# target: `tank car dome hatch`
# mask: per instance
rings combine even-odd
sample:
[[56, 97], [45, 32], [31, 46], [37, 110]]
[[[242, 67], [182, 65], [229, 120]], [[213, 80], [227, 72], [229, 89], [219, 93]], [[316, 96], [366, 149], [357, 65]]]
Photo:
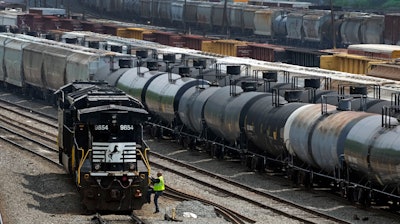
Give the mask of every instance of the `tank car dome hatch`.
[[318, 78], [308, 78], [304, 80], [304, 87], [307, 88], [312, 88], [316, 89], [320, 88], [320, 79]]
[[176, 58], [175, 54], [163, 54], [163, 61], [166, 62], [175, 63]]
[[365, 86], [350, 86], [350, 94], [359, 95], [366, 95], [368, 94], [367, 87]]
[[189, 77], [190, 75], [190, 67], [184, 66], [180, 67], [179, 68], [179, 75], [183, 76], [184, 77]]
[[206, 59], [194, 59], [193, 62], [193, 67], [200, 68], [204, 69], [205, 67], [206, 69], [207, 63]]
[[72, 44], [77, 44], [78, 42], [78, 38], [76, 37], [66, 37], [65, 39], [65, 43]]
[[136, 57], [143, 59], [148, 57], [148, 51], [146, 50], [137, 50], [136, 53]]
[[344, 99], [340, 99], [338, 103], [337, 110], [342, 111], [351, 111], [352, 107], [351, 105], [352, 99], [350, 98], [346, 98]]
[[227, 66], [226, 71], [227, 69], [227, 74], [232, 75], [240, 75], [241, 71], [241, 66], [237, 65], [230, 65], [232, 66]]
[[157, 71], [159, 66], [157, 61], [147, 61], [147, 68], [151, 71]]
[[131, 68], [133, 67], [133, 63], [132, 60], [128, 59], [120, 59], [118, 62], [120, 68]]
[[284, 94], [284, 97], [286, 101], [291, 102], [300, 102], [300, 99], [303, 92], [303, 90], [286, 90]]
[[262, 73], [263, 77], [263, 79], [264, 79], [270, 82], [277, 82], [278, 80], [278, 72], [276, 71], [267, 71], [269, 72], [264, 72]]
[[257, 89], [257, 85], [258, 85], [257, 81], [243, 81], [241, 84], [241, 88], [242, 88], [244, 92], [256, 91]]

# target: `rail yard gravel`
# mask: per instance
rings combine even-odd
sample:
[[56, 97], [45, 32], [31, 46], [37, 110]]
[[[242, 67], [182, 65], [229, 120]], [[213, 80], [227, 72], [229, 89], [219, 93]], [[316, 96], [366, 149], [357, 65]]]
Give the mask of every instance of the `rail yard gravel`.
[[[79, 196], [72, 181], [62, 168], [53, 165], [28, 153], [16, 149], [3, 142], [0, 142], [0, 173], [1, 177], [0, 186], [0, 209], [4, 222], [13, 224], [38, 223], [89, 223], [93, 215], [84, 215], [79, 200]], [[293, 188], [289, 182], [282, 178], [251, 172], [235, 161], [217, 161], [209, 157], [206, 153], [182, 149], [175, 143], [168, 141], [148, 139], [148, 143], [152, 150], [180, 160], [187, 161], [191, 164], [217, 173], [265, 191], [273, 192], [280, 196], [290, 199], [301, 204], [339, 216], [354, 223], [397, 223], [398, 217], [380, 213], [375, 211], [356, 208], [345, 201], [323, 192], [317, 191], [307, 191], [297, 188]], [[229, 197], [223, 194], [208, 189], [168, 172], [164, 172], [167, 185], [188, 193], [196, 195], [230, 207], [261, 223], [299, 223], [293, 220], [285, 219], [271, 212], [261, 212], [256, 207]], [[181, 219], [184, 223], [227, 223], [226, 221], [216, 216], [210, 207], [202, 205], [197, 202], [180, 202], [161, 196], [160, 201], [161, 213], [153, 214], [154, 207], [153, 203], [145, 205], [142, 210], [134, 212], [149, 223], [171, 223], [163, 220], [165, 214], [171, 215], [172, 208], [176, 208], [177, 219]], [[114, 220], [119, 223], [127, 217], [113, 215], [106, 215], [105, 220]], [[197, 215], [196, 219], [183, 217], [183, 212], [190, 212]], [[158, 170], [154, 167], [153, 174]]]
[[[266, 174], [261, 174], [249, 171], [237, 161], [217, 161], [209, 157], [206, 153], [196, 151], [179, 149], [178, 145], [172, 142], [157, 140], [149, 140], [148, 143], [152, 150], [179, 160], [186, 161], [190, 164], [232, 179], [260, 190], [268, 192], [272, 192], [281, 197], [309, 207], [324, 212], [352, 223], [398, 223], [398, 216], [389, 214], [385, 212], [383, 213], [375, 209], [362, 209], [350, 204], [345, 200], [330, 194], [321, 190], [307, 191], [300, 188], [293, 188], [290, 182], [281, 177], [277, 177]], [[264, 214], [256, 207], [243, 202], [238, 204], [235, 200], [211, 191], [200, 189], [201, 187], [189, 181], [183, 180], [172, 173], [164, 172], [166, 183], [172, 187], [185, 192], [197, 195], [202, 195], [202, 197], [227, 205], [237, 211], [242, 211], [243, 214], [256, 220], [260, 223], [298, 223], [289, 219], [283, 220], [281, 216], [272, 213], [272, 212]], [[193, 173], [194, 177], [199, 174]]]

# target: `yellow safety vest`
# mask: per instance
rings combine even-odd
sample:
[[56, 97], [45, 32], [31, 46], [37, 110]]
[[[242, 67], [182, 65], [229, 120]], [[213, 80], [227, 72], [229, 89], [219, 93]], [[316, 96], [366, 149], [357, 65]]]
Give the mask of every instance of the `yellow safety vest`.
[[155, 191], [164, 191], [165, 189], [164, 181], [163, 176], [160, 176], [159, 178], [160, 182], [159, 183], [155, 183], [153, 189]]

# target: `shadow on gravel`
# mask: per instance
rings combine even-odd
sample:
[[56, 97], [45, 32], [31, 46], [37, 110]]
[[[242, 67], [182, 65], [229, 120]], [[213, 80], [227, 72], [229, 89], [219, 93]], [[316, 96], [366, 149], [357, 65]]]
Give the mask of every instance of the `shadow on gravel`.
[[49, 173], [51, 174], [33, 175], [22, 174], [27, 182], [23, 186], [25, 189], [25, 193], [32, 196], [36, 203], [26, 205], [31, 209], [36, 209], [41, 211], [45, 213], [58, 214], [82, 214], [82, 207], [80, 201], [80, 196], [76, 190], [75, 185], [67, 174]]

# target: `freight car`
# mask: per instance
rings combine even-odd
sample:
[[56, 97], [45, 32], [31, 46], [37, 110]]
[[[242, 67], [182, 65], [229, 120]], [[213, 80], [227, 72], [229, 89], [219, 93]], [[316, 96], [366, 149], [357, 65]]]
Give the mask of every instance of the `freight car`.
[[[190, 48], [218, 54], [252, 58], [260, 60], [289, 63], [311, 67], [319, 67], [347, 72], [354, 72], [364, 74], [368, 73], [370, 59], [353, 58], [343, 55], [349, 65], [344, 68], [330, 67], [331, 61], [320, 61], [322, 56], [335, 54], [334, 52], [315, 50], [304, 50], [304, 48], [290, 47], [273, 44], [263, 44], [244, 41], [217, 39], [203, 36], [187, 35], [169, 31], [157, 31], [155, 27], [144, 28], [134, 24], [112, 23], [102, 20], [81, 21], [74, 19], [68, 19], [61, 16], [49, 16], [48, 13], [55, 13], [55, 9], [37, 8], [32, 8], [29, 13], [19, 12], [4, 12], [0, 15], [3, 19], [3, 30], [14, 32], [27, 32], [33, 35], [41, 35], [51, 39], [59, 39], [60, 30], [48, 30], [53, 29], [80, 30], [82, 29], [124, 37], [141, 39], [161, 43], [169, 46]], [[353, 43], [366, 42], [379, 42], [387, 37], [389, 31], [385, 31], [385, 38], [381, 38], [377, 33], [381, 33], [383, 16], [363, 13], [349, 12], [338, 12], [334, 30], [330, 21], [330, 12], [322, 10], [304, 10], [293, 12], [276, 8], [263, 9], [236, 5], [232, 9], [228, 20], [233, 30], [246, 33], [251, 32], [258, 36], [271, 37], [271, 43], [296, 44], [307, 47], [331, 47], [333, 39], [338, 41], [336, 47], [345, 46]], [[188, 1], [186, 7], [192, 11], [187, 18], [192, 18], [197, 13], [196, 2]], [[121, 53], [128, 53], [130, 49], [120, 49], [124, 46], [109, 46], [106, 50], [117, 49]], [[383, 18], [395, 24], [395, 14]], [[194, 26], [193, 22], [198, 23], [196, 18], [184, 24]], [[183, 12], [183, 5], [179, 9], [173, 16], [180, 18], [176, 13]], [[182, 2], [174, 2], [170, 7], [183, 4]], [[353, 33], [353, 27], [358, 27], [361, 31]], [[341, 55], [334, 56], [334, 60], [340, 60]], [[220, 6], [212, 13], [221, 12]], [[212, 25], [211, 27], [221, 27], [221, 20], [216, 26]], [[364, 64], [363, 69], [358, 68], [360, 63]], [[337, 35], [334, 39], [332, 36], [333, 30]], [[240, 17], [244, 14], [248, 14], [245, 19]], [[392, 33], [390, 38], [395, 38], [396, 34]], [[265, 39], [255, 38], [265, 43]], [[161, 21], [170, 21], [165, 18]], [[174, 18], [173, 23], [178, 22]], [[363, 40], [375, 40], [373, 41], [361, 41]], [[347, 29], [350, 33], [346, 35]], [[168, 0], [162, 3], [167, 4]]]
[[[213, 30], [229, 30], [229, 33], [239, 36], [248, 36], [249, 33], [262, 38], [264, 42], [279, 44], [286, 44], [291, 43], [303, 46], [318, 48], [346, 47], [351, 44], [358, 44], [362, 43], [371, 44], [382, 43], [397, 44], [400, 30], [395, 25], [399, 18], [398, 14], [392, 13], [387, 16], [369, 13], [337, 11], [331, 12], [327, 10], [310, 9], [310, 3], [275, 1], [251, 1], [247, 4], [239, 3], [228, 3], [225, 8], [224, 2], [216, 2], [206, 3], [202, 1], [167, 1], [155, 0], [151, 2], [142, 0], [126, 1], [119, 4], [111, 4], [112, 0], [107, 5], [102, 2], [97, 4], [92, 1], [81, 0], [82, 4], [89, 4], [92, 8], [104, 12], [117, 13], [144, 23], [158, 24], [163, 26], [180, 25], [187, 29], [201, 29], [205, 32]], [[334, 20], [332, 24], [332, 15]], [[136, 7], [128, 7], [133, 5]]]
[[83, 82], [75, 81], [55, 91], [58, 96], [59, 125], [58, 140], [60, 162], [73, 178], [81, 196], [82, 203], [88, 212], [100, 211], [129, 213], [133, 210], [140, 210], [143, 204], [147, 203], [146, 196], [149, 185], [149, 175], [150, 169], [146, 151], [147, 147], [143, 139], [143, 125], [148, 119], [148, 114], [141, 103], [120, 90], [110, 86], [104, 82]]
[[[168, 71], [155, 71], [141, 66], [133, 68], [124, 68], [96, 71], [86, 78], [96, 80], [104, 80], [113, 85], [138, 98], [154, 119], [151, 124], [152, 133], [156, 136], [169, 135], [188, 145], [203, 145], [214, 155], [219, 158], [230, 155], [240, 157], [252, 169], [263, 170], [267, 167], [282, 168], [289, 171], [287, 175], [296, 182], [309, 186], [320, 183], [342, 190], [349, 199], [364, 203], [391, 203], [394, 207], [398, 206], [399, 194], [397, 187], [399, 173], [392, 168], [398, 166], [399, 150], [396, 136], [398, 131], [397, 120], [394, 114], [387, 113], [382, 116], [374, 113], [351, 111], [352, 98], [358, 98], [367, 92], [350, 96], [319, 92], [323, 106], [299, 101], [297, 93], [305, 90], [286, 91], [275, 86], [270, 93], [251, 91], [256, 89], [255, 80], [243, 80], [242, 86], [236, 86], [234, 82], [224, 87], [216, 86], [200, 77], [189, 77]], [[254, 70], [270, 67], [280, 71], [285, 69], [284, 76], [290, 73], [309, 76], [329, 77], [362, 83], [374, 81], [378, 84], [388, 81], [369, 77], [355, 77], [349, 74], [336, 73], [324, 70], [308, 69], [286, 65], [255, 61], [253, 70], [232, 64], [239, 61], [253, 63], [248, 59], [229, 57], [215, 57], [219, 67], [226, 71], [228, 80], [249, 70], [251, 75]], [[66, 155], [61, 158], [64, 164], [71, 164], [68, 169], [78, 168], [81, 172], [87, 163], [78, 163], [75, 157], [83, 155], [75, 154], [72, 146], [65, 149]], [[160, 52], [167, 53], [178, 52], [182, 55], [205, 55], [195, 51], [162, 46]], [[327, 105], [328, 98], [341, 100], [339, 106]], [[328, 149], [320, 144], [320, 139], [326, 139], [330, 144]], [[320, 164], [318, 159], [330, 161], [327, 165]], [[373, 101], [373, 105], [379, 108], [380, 101]], [[23, 46], [12, 52], [24, 52]], [[387, 107], [387, 111], [396, 112], [396, 108]], [[328, 122], [330, 118], [344, 122]], [[307, 131], [295, 131], [304, 126]], [[157, 44], [147, 43], [157, 49]], [[67, 47], [53, 46], [55, 49]], [[313, 119], [303, 119], [309, 115]], [[397, 94], [394, 103], [399, 101]], [[20, 57], [15, 60], [25, 61]], [[40, 47], [49, 46], [42, 43]], [[213, 76], [222, 75], [217, 72]], [[144, 42], [140, 42], [142, 49]], [[303, 142], [304, 138], [310, 141]], [[77, 142], [78, 146], [84, 143]]]
[[[119, 88], [127, 90], [140, 99], [155, 119], [152, 128], [153, 136], [163, 136], [169, 133], [183, 144], [192, 147], [199, 145], [206, 148], [212, 155], [220, 159], [226, 156], [238, 156], [252, 169], [263, 170], [268, 167], [275, 169], [282, 166], [289, 176], [295, 183], [311, 186], [318, 184], [340, 189], [349, 200], [365, 204], [383, 204], [398, 207], [400, 198], [398, 190], [399, 174], [391, 168], [398, 166], [400, 155], [396, 136], [399, 128], [397, 120], [392, 113], [378, 114], [374, 113], [351, 111], [348, 103], [359, 95], [347, 96], [322, 94], [322, 104], [310, 104], [293, 101], [290, 96], [297, 91], [287, 91], [286, 98], [279, 96], [276, 91], [269, 93], [251, 91], [252, 82], [244, 82], [243, 87], [232, 85], [221, 87], [210, 85], [206, 82], [193, 80], [174, 75], [169, 80], [167, 74], [152, 74], [144, 69], [144, 73], [123, 74], [116, 83]], [[232, 76], [240, 74], [240, 66], [227, 65], [227, 73]], [[333, 97], [340, 100], [339, 106], [328, 105], [324, 99]], [[386, 111], [395, 112], [395, 107], [388, 107]]]
[[53, 42], [18, 34], [2, 33], [0, 36], [1, 61], [0, 80], [5, 87], [19, 91], [24, 94], [44, 98], [55, 103], [53, 92], [65, 85], [76, 80], [91, 80], [94, 73], [106, 75], [114, 72], [121, 68], [127, 68], [132, 67], [134, 63], [131, 55], [115, 53], [110, 53], [109, 51], [92, 49], [70, 45], [63, 45], [57, 42]]

